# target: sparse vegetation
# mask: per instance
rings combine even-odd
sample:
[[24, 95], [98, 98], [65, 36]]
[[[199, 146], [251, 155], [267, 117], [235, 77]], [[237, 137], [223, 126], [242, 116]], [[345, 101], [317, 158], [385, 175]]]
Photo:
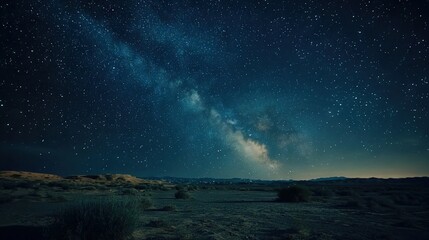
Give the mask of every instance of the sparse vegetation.
[[180, 190], [178, 190], [175, 194], [175, 198], [178, 199], [189, 199], [191, 197], [189, 193], [186, 191], [182, 189]]
[[290, 187], [283, 188], [278, 191], [278, 198], [277, 200], [281, 202], [305, 202], [309, 201], [310, 195], [310, 193], [308, 189], [302, 186], [288, 186]]
[[[149, 180], [138, 182], [117, 181], [115, 174], [112, 181], [96, 177], [53, 180], [32, 180], [25, 177], [17, 178], [9, 177], [0, 179], [0, 203], [4, 212], [3, 218], [4, 224], [27, 223], [37, 225], [39, 233], [14, 226], [0, 227], [0, 239], [57, 239], [61, 240], [112, 239], [126, 240], [137, 239], [255, 239], [328, 240], [345, 238], [386, 239], [408, 239], [411, 231], [417, 239], [427, 235], [426, 220], [429, 198], [427, 187], [429, 178], [392, 180], [364, 179], [341, 181], [283, 181], [242, 183], [233, 181], [229, 183], [205, 182], [201, 180], [185, 182], [167, 182], [163, 185]], [[60, 206], [69, 206], [54, 216], [52, 227], [41, 227], [52, 220], [51, 209]], [[114, 200], [89, 202], [78, 202], [84, 199], [102, 199], [112, 195], [118, 195]], [[273, 202], [278, 192], [278, 201], [289, 202], [312, 201], [304, 204], [277, 203]], [[359, 236], [354, 235], [356, 226], [369, 229], [369, 232], [359, 232]], [[26, 211], [37, 213], [40, 218], [26, 214], [20, 214]], [[176, 200], [190, 197], [196, 200]], [[19, 233], [25, 233], [24, 238], [19, 237]], [[160, 191], [167, 188], [168, 192]], [[71, 203], [58, 203], [63, 201]]]
[[127, 239], [132, 233], [137, 225], [138, 217], [138, 203], [134, 200], [125, 200], [112, 199], [105, 201], [100, 201], [82, 202], [68, 207], [55, 216], [54, 222], [49, 229], [48, 236], [50, 239], [65, 240], [73, 239], [88, 240], [118, 240]]

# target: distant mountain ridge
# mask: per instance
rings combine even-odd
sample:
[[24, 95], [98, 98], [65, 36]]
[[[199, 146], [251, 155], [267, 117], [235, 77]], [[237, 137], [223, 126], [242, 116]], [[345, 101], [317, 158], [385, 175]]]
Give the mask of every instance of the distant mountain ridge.
[[349, 178], [342, 176], [337, 176], [333, 177], [325, 177], [321, 178], [311, 179], [308, 181], [333, 181], [344, 180], [349, 179]]
[[369, 178], [351, 178], [343, 176], [325, 177], [306, 180], [295, 180], [291, 179], [287, 180], [263, 180], [257, 179], [235, 178], [228, 178], [230, 179], [222, 178], [193, 178], [175, 177], [166, 176], [162, 177], [143, 177], [146, 179], [156, 180], [160, 180], [176, 184], [253, 184], [263, 184], [278, 183], [307, 182], [312, 183], [324, 182], [328, 183], [333, 182], [372, 182], [395, 181], [429, 181], [429, 177], [416, 177], [394, 178], [377, 178], [373, 177]]
[[228, 183], [232, 184], [237, 183], [271, 183], [275, 182], [279, 183], [282, 182], [286, 182], [313, 181], [317, 182], [328, 181], [338, 181], [351, 179], [343, 176], [328, 177], [305, 180], [295, 180], [291, 179], [287, 180], [264, 180], [258, 179], [236, 178], [194, 178], [174, 177], [166, 176], [164, 177], [146, 177], [146, 179], [161, 180], [177, 183]]

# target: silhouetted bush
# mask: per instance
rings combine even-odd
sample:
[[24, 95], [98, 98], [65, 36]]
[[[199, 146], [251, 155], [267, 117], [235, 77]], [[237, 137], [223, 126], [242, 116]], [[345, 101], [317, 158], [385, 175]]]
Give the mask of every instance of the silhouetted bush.
[[307, 188], [300, 186], [292, 186], [284, 188], [283, 188], [278, 191], [278, 198], [277, 200], [281, 202], [304, 202], [309, 201], [310, 195], [310, 193]]
[[190, 198], [190, 194], [187, 191], [183, 190], [178, 190], [175, 194], [175, 198], [178, 199], [188, 199]]
[[68, 240], [74, 239], [85, 240], [120, 240], [127, 239], [132, 233], [137, 226], [138, 216], [138, 205], [137, 201], [125, 200], [119, 200], [111, 199], [107, 201], [100, 201], [82, 202], [68, 207], [55, 216], [53, 223], [48, 230], [47, 234], [49, 239]]

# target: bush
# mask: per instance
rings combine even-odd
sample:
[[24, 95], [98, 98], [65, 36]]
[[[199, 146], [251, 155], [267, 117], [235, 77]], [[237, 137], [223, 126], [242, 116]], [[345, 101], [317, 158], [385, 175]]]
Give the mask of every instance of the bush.
[[309, 200], [310, 194], [310, 193], [307, 188], [300, 186], [291, 186], [289, 187], [280, 189], [278, 192], [278, 198], [277, 200], [281, 202], [305, 202]]
[[187, 191], [183, 190], [178, 190], [175, 194], [175, 198], [178, 199], [188, 199], [190, 198], [190, 194]]
[[82, 202], [68, 207], [55, 216], [54, 222], [50, 227], [48, 231], [48, 236], [51, 239], [66, 240], [74, 239], [85, 240], [120, 240], [127, 239], [132, 233], [137, 226], [138, 216], [138, 205], [136, 201], [126, 200], [119, 200], [112, 199], [105, 201], [100, 201]]

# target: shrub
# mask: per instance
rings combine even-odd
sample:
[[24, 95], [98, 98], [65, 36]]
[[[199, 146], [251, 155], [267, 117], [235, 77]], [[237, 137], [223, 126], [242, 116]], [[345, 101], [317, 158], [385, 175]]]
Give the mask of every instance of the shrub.
[[175, 194], [175, 198], [178, 199], [188, 199], [190, 198], [190, 194], [187, 191], [183, 190], [178, 190]]
[[137, 226], [138, 216], [138, 205], [136, 201], [126, 200], [119, 200], [112, 199], [104, 201], [98, 201], [82, 202], [68, 207], [55, 216], [54, 222], [50, 227], [48, 231], [48, 236], [50, 239], [67, 240], [71, 239], [88, 240], [120, 240], [127, 239], [132, 233]]
[[278, 192], [278, 201], [285, 202], [304, 202], [308, 201], [310, 196], [310, 192], [305, 188], [301, 186], [291, 186], [289, 187], [280, 189]]

